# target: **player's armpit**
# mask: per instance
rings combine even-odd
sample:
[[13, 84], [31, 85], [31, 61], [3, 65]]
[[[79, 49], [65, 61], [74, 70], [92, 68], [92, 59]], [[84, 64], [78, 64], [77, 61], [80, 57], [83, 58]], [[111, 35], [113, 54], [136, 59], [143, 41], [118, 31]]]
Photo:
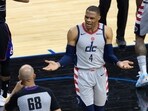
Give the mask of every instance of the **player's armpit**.
[[4, 108], [3, 111], [6, 111]]
[[53, 111], [62, 111], [60, 108], [56, 110]]

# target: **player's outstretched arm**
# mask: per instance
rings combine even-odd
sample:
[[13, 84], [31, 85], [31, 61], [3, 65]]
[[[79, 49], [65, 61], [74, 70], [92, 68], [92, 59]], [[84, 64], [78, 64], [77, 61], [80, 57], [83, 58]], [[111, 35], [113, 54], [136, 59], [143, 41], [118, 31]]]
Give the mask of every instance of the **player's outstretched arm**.
[[53, 61], [45, 60], [46, 63], [48, 63], [48, 65], [42, 69], [48, 71], [53, 71], [58, 69], [60, 66], [61, 65], [57, 62]]
[[110, 62], [116, 64], [119, 68], [124, 69], [129, 69], [133, 68], [133, 64], [134, 64], [132, 61], [126, 60], [121, 61], [117, 59], [119, 58], [116, 57], [116, 55], [114, 55], [112, 44], [112, 40], [113, 36], [112, 29], [111, 28], [106, 26], [105, 28], [106, 40], [106, 44], [104, 50], [105, 51], [104, 54], [104, 59], [106, 62]]
[[19, 2], [28, 3], [30, 1], [28, 0], [13, 0]]
[[75, 50], [75, 45], [77, 38], [78, 33], [77, 28], [78, 27], [73, 27], [68, 31], [67, 36], [67, 42], [66, 51], [63, 57], [57, 62], [53, 61], [45, 60], [46, 63], [48, 63], [48, 65], [42, 69], [48, 71], [53, 71], [58, 69], [59, 67], [63, 67], [68, 65], [73, 62], [74, 54], [75, 56], [75, 52], [76, 48]]

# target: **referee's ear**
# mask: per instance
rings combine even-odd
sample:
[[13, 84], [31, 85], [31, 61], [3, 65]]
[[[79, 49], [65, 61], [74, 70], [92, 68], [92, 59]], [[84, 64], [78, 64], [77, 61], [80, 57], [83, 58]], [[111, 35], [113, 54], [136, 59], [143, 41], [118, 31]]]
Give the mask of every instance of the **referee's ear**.
[[18, 79], [21, 80], [20, 75], [18, 75]]
[[33, 74], [33, 78], [36, 79], [36, 74]]

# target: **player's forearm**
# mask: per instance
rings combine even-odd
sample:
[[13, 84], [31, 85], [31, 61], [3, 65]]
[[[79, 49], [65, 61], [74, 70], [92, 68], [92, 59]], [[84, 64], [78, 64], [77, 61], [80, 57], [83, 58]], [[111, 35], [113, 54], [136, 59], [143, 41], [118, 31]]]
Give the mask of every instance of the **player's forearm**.
[[30, 1], [28, 0], [13, 0], [19, 2], [28, 3]]

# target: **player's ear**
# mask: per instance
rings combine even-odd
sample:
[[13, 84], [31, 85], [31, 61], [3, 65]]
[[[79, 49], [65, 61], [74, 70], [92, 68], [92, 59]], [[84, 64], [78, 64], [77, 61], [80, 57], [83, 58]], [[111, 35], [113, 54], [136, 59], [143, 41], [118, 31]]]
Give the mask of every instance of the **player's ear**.
[[101, 17], [99, 14], [98, 18], [98, 22], [101, 18]]

